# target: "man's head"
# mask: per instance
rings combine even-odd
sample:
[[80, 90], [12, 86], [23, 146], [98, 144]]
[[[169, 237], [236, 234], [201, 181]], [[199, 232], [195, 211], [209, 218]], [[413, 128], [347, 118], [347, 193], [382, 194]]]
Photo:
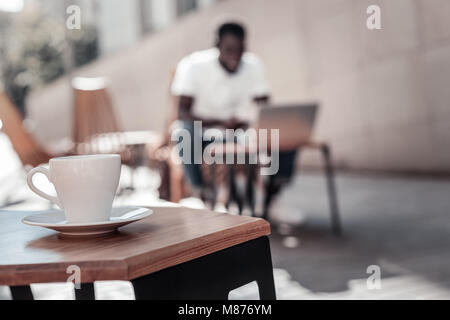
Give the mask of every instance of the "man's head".
[[220, 52], [219, 60], [223, 67], [229, 72], [235, 72], [239, 66], [243, 52], [245, 51], [245, 28], [241, 24], [234, 22], [228, 22], [219, 26], [217, 33], [217, 42], [216, 44]]

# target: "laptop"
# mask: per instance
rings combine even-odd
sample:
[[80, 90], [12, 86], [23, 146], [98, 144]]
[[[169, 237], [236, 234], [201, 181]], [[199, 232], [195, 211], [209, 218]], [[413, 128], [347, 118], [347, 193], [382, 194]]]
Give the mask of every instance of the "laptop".
[[286, 150], [293, 150], [310, 141], [317, 113], [319, 107], [317, 103], [309, 103], [305, 104], [271, 105], [259, 108], [259, 111], [256, 123], [256, 129], [268, 129], [268, 141], [270, 141], [270, 129], [279, 129], [279, 148], [281, 151]]

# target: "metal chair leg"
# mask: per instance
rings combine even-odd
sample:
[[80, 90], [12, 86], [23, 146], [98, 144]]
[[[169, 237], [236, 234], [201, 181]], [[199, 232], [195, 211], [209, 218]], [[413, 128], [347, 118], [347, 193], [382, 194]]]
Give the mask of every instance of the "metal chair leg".
[[203, 185], [202, 196], [202, 200], [210, 205], [211, 210], [214, 210], [215, 206], [217, 202], [217, 191], [216, 164], [212, 163], [214, 164], [209, 165], [209, 173], [211, 178], [207, 185]]
[[324, 158], [325, 166], [325, 170], [327, 182], [327, 188], [329, 201], [331, 222], [332, 230], [335, 235], [340, 235], [342, 231], [341, 226], [339, 210], [336, 192], [336, 189], [334, 176], [334, 172], [331, 160], [331, 151], [328, 145], [324, 145], [322, 148], [322, 153]]
[[282, 186], [281, 182], [277, 182], [274, 176], [270, 176], [266, 184], [265, 185], [265, 192], [263, 208], [263, 213], [262, 218], [268, 220], [269, 214], [270, 214], [269, 209], [270, 206], [274, 197], [275, 196], [279, 193]]
[[252, 218], [255, 214], [255, 193], [254, 186], [255, 174], [256, 166], [248, 164], [247, 169], [247, 173], [246, 194], [246, 201], [250, 209], [251, 214]]
[[242, 215], [243, 206], [243, 202], [238, 192], [236, 184], [235, 169], [234, 165], [230, 164], [229, 166], [228, 164], [229, 184], [229, 199], [227, 202], [227, 209], [232, 202], [234, 202], [238, 205], [238, 209], [239, 215]]

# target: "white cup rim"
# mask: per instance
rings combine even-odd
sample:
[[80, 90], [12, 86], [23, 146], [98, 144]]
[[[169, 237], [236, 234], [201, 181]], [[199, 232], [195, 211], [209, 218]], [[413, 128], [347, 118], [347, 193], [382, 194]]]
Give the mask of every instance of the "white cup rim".
[[78, 155], [72, 156], [56, 157], [49, 160], [52, 161], [62, 161], [81, 160], [96, 160], [115, 159], [120, 158], [120, 155], [116, 154], [92, 154], [90, 155]]

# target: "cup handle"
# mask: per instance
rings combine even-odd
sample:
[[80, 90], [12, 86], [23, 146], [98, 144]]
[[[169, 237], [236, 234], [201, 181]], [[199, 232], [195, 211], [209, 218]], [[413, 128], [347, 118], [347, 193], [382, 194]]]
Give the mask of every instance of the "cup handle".
[[56, 204], [61, 208], [63, 208], [59, 201], [57, 197], [53, 196], [50, 195], [38, 189], [34, 184], [32, 179], [35, 173], [40, 173], [44, 174], [47, 178], [50, 183], [51, 181], [49, 175], [49, 170], [43, 167], [36, 167], [29, 171], [27, 175], [27, 183], [30, 189], [38, 195]]

